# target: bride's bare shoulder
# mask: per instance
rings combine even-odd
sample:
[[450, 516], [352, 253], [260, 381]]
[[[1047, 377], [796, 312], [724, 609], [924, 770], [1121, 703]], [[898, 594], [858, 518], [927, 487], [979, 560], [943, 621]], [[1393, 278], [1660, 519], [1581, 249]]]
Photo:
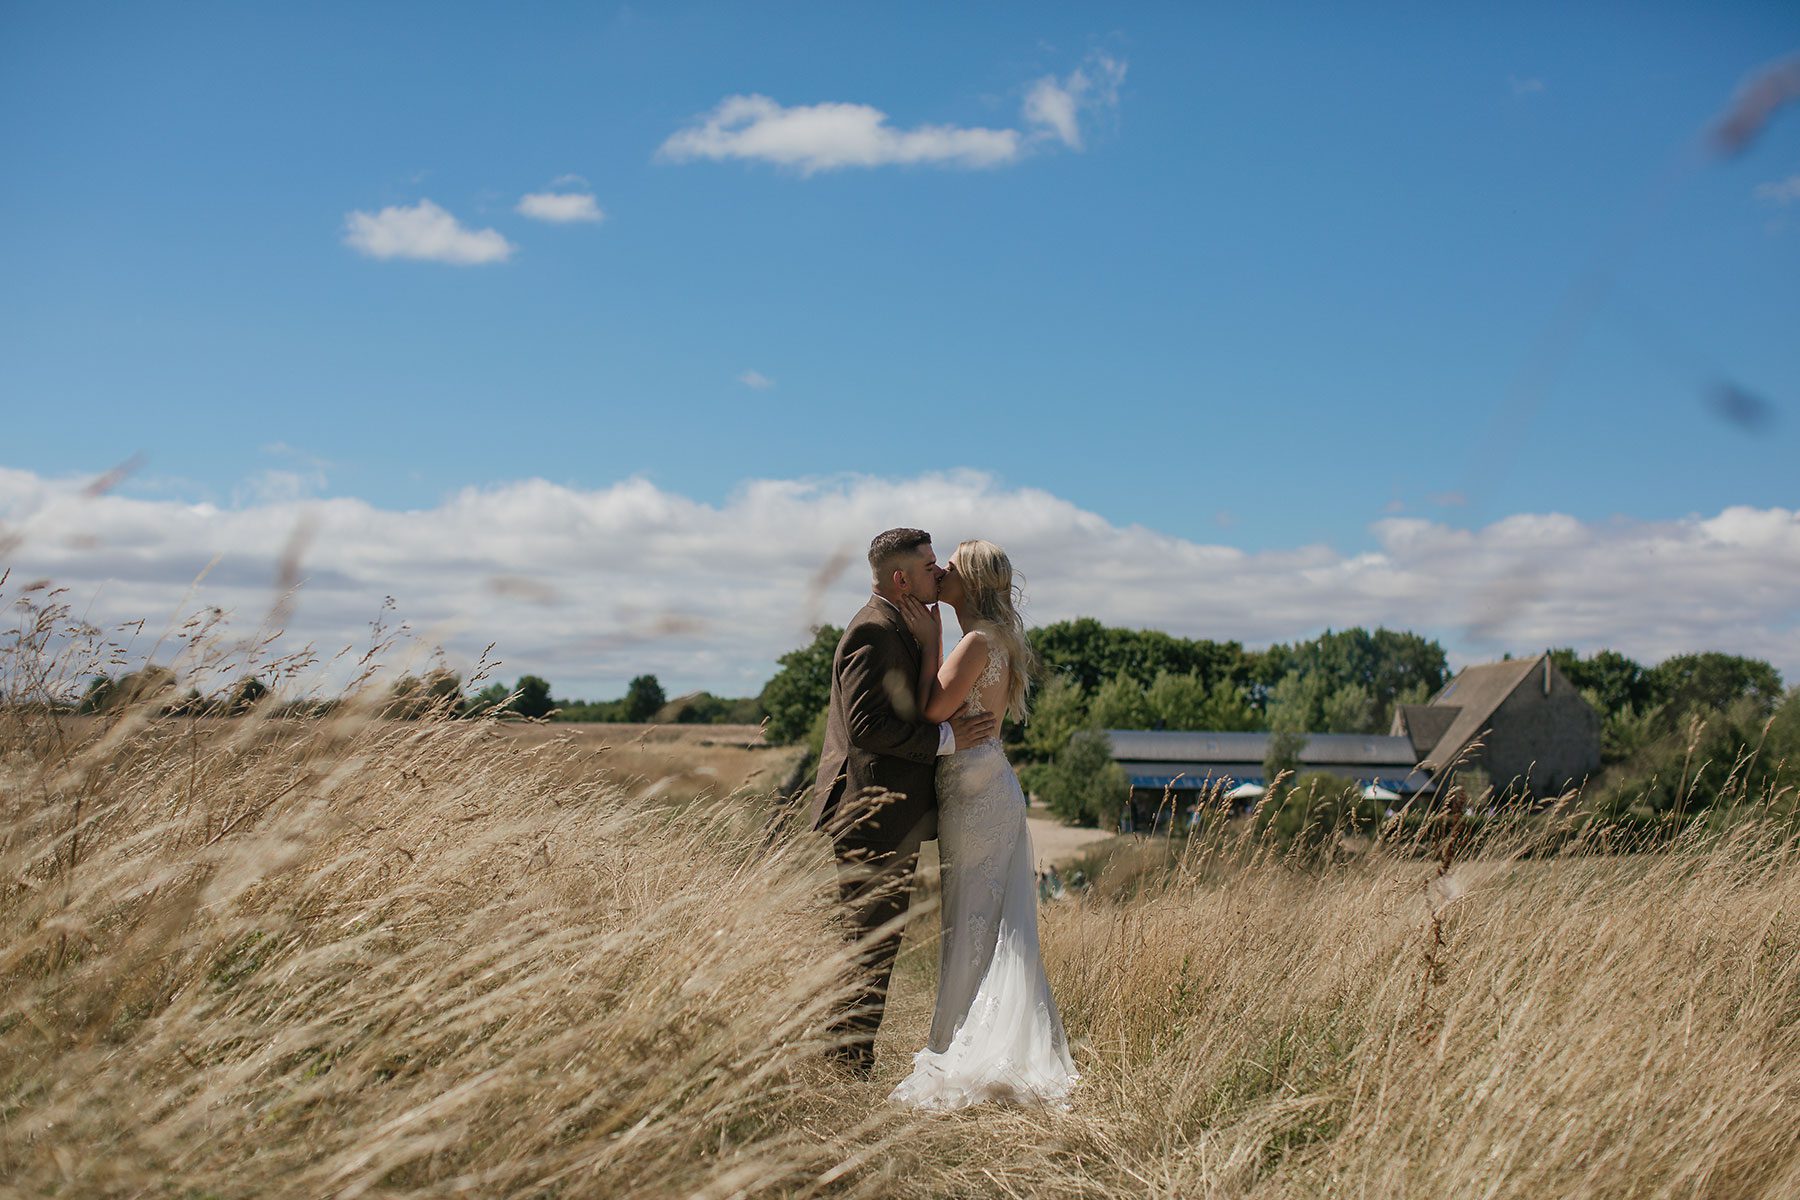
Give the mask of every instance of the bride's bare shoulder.
[[984, 662], [988, 654], [986, 639], [972, 631], [964, 631], [950, 651], [945, 661], [946, 666], [979, 660]]
[[991, 655], [994, 643], [991, 636], [988, 632], [977, 627], [964, 631], [957, 648], [967, 647], [967, 653], [980, 656], [984, 660]]

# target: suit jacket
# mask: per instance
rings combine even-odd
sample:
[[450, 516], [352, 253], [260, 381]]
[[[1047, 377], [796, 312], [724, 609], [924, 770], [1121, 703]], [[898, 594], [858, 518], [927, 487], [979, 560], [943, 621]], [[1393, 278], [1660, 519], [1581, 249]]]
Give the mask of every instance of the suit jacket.
[[[826, 731], [809, 815], [811, 828], [820, 829], [853, 817], [861, 818], [846, 838], [874, 850], [891, 849], [924, 822], [929, 837], [936, 818], [935, 773], [939, 736], [938, 724], [923, 720], [916, 698], [923, 653], [893, 606], [874, 596], [848, 625], [835, 652]], [[852, 812], [845, 798], [865, 798], [887, 792], [873, 817]]]

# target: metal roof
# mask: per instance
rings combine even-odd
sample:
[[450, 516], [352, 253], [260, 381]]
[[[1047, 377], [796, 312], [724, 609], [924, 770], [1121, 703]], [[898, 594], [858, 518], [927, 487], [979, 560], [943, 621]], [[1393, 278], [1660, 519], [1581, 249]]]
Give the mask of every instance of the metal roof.
[[[1255, 764], [1259, 767], [1266, 757], [1270, 733], [1254, 732], [1107, 730], [1115, 760], [1136, 762], [1205, 765]], [[1303, 766], [1323, 765], [1400, 767], [1405, 775], [1418, 762], [1410, 737], [1352, 734], [1309, 734], [1297, 757]]]

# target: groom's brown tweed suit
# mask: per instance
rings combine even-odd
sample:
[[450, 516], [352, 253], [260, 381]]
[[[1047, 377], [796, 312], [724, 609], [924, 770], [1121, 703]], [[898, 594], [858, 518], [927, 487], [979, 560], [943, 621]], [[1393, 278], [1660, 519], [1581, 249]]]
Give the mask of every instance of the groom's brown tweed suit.
[[840, 893], [856, 936], [863, 941], [864, 985], [836, 1027], [847, 1039], [841, 1056], [862, 1072], [873, 1067], [875, 1034], [884, 1012], [888, 982], [902, 936], [900, 920], [908, 909], [919, 844], [936, 833], [935, 769], [940, 727], [923, 719], [916, 700], [922, 652], [894, 607], [874, 596], [850, 622], [835, 652], [826, 731], [810, 813], [812, 827], [831, 835], [839, 868]]

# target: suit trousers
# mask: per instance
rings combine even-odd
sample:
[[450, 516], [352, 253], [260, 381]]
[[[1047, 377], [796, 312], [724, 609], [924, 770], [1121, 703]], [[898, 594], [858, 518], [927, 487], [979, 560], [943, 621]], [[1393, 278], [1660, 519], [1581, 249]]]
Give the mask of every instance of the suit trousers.
[[916, 821], [896, 842], [884, 836], [876, 846], [857, 836], [855, 827], [834, 839], [840, 897], [854, 945], [858, 978], [848, 1004], [831, 1029], [837, 1041], [832, 1054], [862, 1076], [873, 1069], [876, 1033], [883, 1018], [892, 970], [904, 936], [905, 920], [911, 901], [921, 844], [933, 831], [932, 813]]

